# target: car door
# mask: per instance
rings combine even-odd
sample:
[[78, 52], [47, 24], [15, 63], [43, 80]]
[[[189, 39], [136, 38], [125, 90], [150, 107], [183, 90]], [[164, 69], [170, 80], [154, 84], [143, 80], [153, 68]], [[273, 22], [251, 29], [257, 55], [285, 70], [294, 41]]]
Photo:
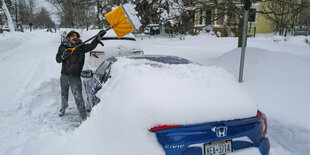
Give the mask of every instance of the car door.
[[90, 110], [97, 104], [100, 102], [100, 98], [97, 97], [96, 94], [102, 87], [102, 84], [107, 81], [107, 80], [109, 77], [110, 69], [109, 69], [113, 61], [111, 59], [107, 59], [109, 60], [104, 61], [97, 69], [93, 77], [89, 78], [83, 78], [84, 89], [86, 94], [87, 100], [86, 108]]

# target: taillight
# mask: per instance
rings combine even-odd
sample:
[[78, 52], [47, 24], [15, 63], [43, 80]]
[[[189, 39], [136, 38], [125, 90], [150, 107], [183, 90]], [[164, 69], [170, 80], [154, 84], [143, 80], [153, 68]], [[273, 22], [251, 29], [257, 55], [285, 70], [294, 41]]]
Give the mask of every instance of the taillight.
[[105, 53], [101, 51], [91, 51], [90, 54], [90, 56], [97, 58], [99, 58], [98, 54], [99, 55], [103, 55]]
[[155, 132], [161, 130], [173, 128], [179, 127], [182, 125], [160, 125], [162, 126], [157, 126], [150, 129], [151, 132]]
[[258, 111], [256, 116], [254, 117], [258, 117], [262, 118], [263, 122], [263, 131], [261, 139], [261, 142], [265, 136], [267, 132], [267, 119], [265, 114], [260, 111]]
[[142, 51], [133, 51], [132, 54], [144, 54], [144, 52]]

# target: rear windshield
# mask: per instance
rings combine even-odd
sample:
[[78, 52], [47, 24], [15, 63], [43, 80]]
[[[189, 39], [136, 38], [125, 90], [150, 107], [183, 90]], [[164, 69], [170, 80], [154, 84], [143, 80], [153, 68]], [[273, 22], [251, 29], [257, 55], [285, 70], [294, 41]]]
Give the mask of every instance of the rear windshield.
[[140, 57], [131, 57], [129, 58], [136, 59], [144, 59], [157, 62], [168, 64], [188, 64], [192, 63], [192, 62], [186, 59], [178, 57], [171, 56], [155, 57], [157, 56], [151, 57], [153, 56], [144, 57], [146, 56], [142, 56]]

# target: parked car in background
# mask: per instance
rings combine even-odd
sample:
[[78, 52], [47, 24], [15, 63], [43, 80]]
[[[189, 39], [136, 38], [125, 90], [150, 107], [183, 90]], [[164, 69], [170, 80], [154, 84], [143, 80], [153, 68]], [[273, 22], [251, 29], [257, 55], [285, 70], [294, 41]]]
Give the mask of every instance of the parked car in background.
[[144, 52], [142, 48], [138, 42], [137, 41], [134, 35], [130, 33], [120, 38], [117, 37], [114, 31], [107, 31], [106, 35], [101, 39], [101, 40], [104, 45], [104, 46], [100, 45], [100, 44], [86, 56], [85, 64], [84, 66], [84, 70], [90, 69], [91, 70], [96, 70], [101, 63], [108, 58], [111, 57], [123, 56], [136, 55], [144, 54]]
[[148, 24], [144, 29], [144, 33], [146, 34], [153, 35], [160, 34], [160, 25], [158, 24]]
[[[172, 117], [170, 112], [171, 108], [177, 111], [183, 110], [183, 114], [176, 118], [186, 118], [186, 120], [191, 120], [188, 116], [194, 116], [193, 120], [198, 118], [205, 121], [200, 123], [184, 124], [177, 123], [181, 121], [180, 119], [173, 124], [159, 124], [149, 129], [150, 133], [155, 133], [157, 140], [167, 155], [210, 155], [229, 154], [233, 152], [237, 153], [241, 151], [245, 154], [258, 154], [269, 155], [270, 144], [266, 135], [267, 131], [267, 119], [265, 115], [257, 109], [256, 104], [246, 102], [242, 103], [247, 96], [242, 95], [245, 91], [239, 91], [239, 85], [228, 86], [230, 91], [225, 93], [220, 89], [225, 89], [230, 82], [221, 77], [227, 74], [222, 74], [222, 70], [218, 68], [212, 68], [210, 74], [198, 64], [192, 62], [186, 59], [174, 56], [144, 55], [139, 56], [119, 57], [111, 57], [102, 62], [95, 72], [90, 70], [82, 72], [84, 76], [92, 80], [87, 86], [92, 90], [91, 95], [96, 98], [96, 93], [106, 83], [110, 80], [111, 87], [115, 88], [122, 83], [126, 86], [127, 92], [123, 85], [117, 92], [121, 97], [123, 92], [128, 97], [128, 90], [132, 90], [137, 96], [133, 97], [131, 102], [129, 97], [124, 104], [131, 104], [140, 101], [137, 97], [147, 90], [148, 97], [142, 95], [145, 99], [136, 105], [142, 106], [148, 108], [159, 104], [159, 107], [155, 114], [161, 117], [160, 122], [166, 116]], [[202, 110], [199, 116], [195, 116], [197, 111], [190, 115], [184, 111], [188, 111], [194, 108]], [[187, 101], [175, 99], [175, 92], [179, 95], [187, 95], [187, 97], [181, 96]], [[208, 106], [203, 111], [199, 105], [194, 102], [201, 102], [203, 106]], [[201, 80], [200, 76], [208, 78], [211, 75], [211, 80]], [[211, 97], [218, 96], [217, 100], [209, 100], [211, 93]], [[242, 113], [247, 113], [247, 117], [238, 117]], [[211, 116], [217, 119], [211, 121], [207, 121]], [[222, 100], [223, 96], [228, 96], [232, 98]], [[100, 100], [93, 100], [95, 105]], [[113, 83], [113, 78], [117, 79], [117, 82]], [[218, 118], [227, 118], [226, 121]], [[144, 82], [149, 80], [154, 83]], [[132, 113], [140, 113], [138, 112], [132, 111]], [[113, 75], [119, 75], [114, 78]], [[129, 83], [125, 82], [129, 79]], [[206, 99], [205, 95], [209, 95]], [[165, 103], [157, 103], [159, 101]], [[138, 108], [131, 108], [134, 109], [142, 109]], [[119, 76], [125, 76], [124, 78]], [[210, 115], [210, 117], [205, 116]]]

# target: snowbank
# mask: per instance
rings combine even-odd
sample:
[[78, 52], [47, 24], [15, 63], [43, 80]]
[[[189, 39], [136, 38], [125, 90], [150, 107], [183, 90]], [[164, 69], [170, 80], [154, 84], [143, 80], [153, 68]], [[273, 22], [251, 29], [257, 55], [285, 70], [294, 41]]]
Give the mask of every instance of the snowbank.
[[[310, 89], [310, 72], [308, 68], [310, 67], [310, 61], [299, 56], [291, 55], [298, 52], [293, 46], [286, 50], [291, 50], [291, 54], [273, 52], [259, 48], [254, 48], [250, 47], [246, 49], [246, 56], [244, 78], [243, 85], [256, 100], [260, 109], [266, 114], [268, 121], [268, 134], [270, 138], [271, 148], [271, 154], [308, 154], [310, 146], [310, 142], [309, 137], [310, 123], [307, 116], [308, 111], [310, 107], [309, 103], [310, 99], [309, 93]], [[240, 49], [234, 49], [215, 60], [214, 64], [216, 64], [226, 69], [235, 75], [236, 79], [238, 78], [239, 65], [240, 61]], [[268, 49], [268, 46], [263, 47]]]
[[[310, 128], [310, 124], [305, 115], [310, 107], [310, 103], [309, 105], [310, 98], [308, 94], [310, 89], [310, 82], [308, 82], [310, 78], [310, 71], [304, 68], [306, 66], [310, 67], [310, 61], [290, 54], [272, 52], [258, 48], [247, 48], [246, 52], [246, 56], [244, 78], [244, 85], [255, 98], [262, 110], [270, 117], [284, 119], [293, 123], [297, 123], [304, 126], [305, 125]], [[239, 72], [240, 49], [234, 49], [216, 60], [215, 64], [216, 64], [228, 70], [237, 77]]]
[[70, 138], [65, 137], [55, 141], [46, 143], [43, 137], [38, 143], [41, 147], [37, 150], [33, 150], [26, 148], [24, 154], [40, 154], [44, 152], [44, 154], [129, 154], [137, 155], [138, 154], [164, 154], [156, 139], [154, 134], [148, 131], [151, 127], [162, 124], [185, 124], [224, 120], [228, 120], [251, 117], [256, 115], [257, 109], [256, 104], [250, 95], [238, 85], [233, 76], [226, 71], [218, 67], [211, 67], [199, 66], [194, 64], [186, 65], [169, 65], [149, 62], [145, 60], [138, 60], [134, 61], [126, 58], [120, 58], [120, 60], [113, 65], [111, 74], [112, 78], [105, 84], [99, 94], [101, 101], [93, 110], [90, 117], [76, 130]]

